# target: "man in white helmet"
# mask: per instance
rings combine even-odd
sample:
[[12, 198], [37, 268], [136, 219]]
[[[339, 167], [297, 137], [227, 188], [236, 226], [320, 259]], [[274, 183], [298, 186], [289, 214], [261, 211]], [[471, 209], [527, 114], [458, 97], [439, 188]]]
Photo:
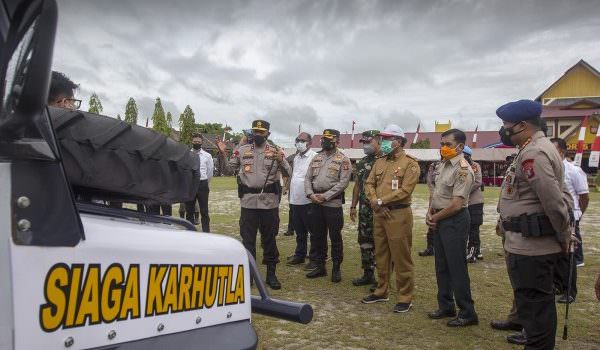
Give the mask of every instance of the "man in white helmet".
[[363, 298], [362, 302], [367, 304], [385, 301], [389, 301], [390, 284], [392, 264], [396, 279], [397, 301], [393, 311], [399, 313], [408, 312], [412, 306], [412, 296], [414, 288], [414, 269], [411, 255], [413, 218], [411, 207], [411, 197], [419, 178], [420, 171], [417, 159], [405, 153], [403, 148], [407, 140], [402, 129], [396, 125], [388, 125], [379, 135], [382, 139], [380, 149], [381, 156], [374, 164], [365, 184], [365, 192], [369, 200], [374, 213], [373, 218], [373, 232], [375, 247], [375, 256], [378, 279], [377, 289], [371, 294]]

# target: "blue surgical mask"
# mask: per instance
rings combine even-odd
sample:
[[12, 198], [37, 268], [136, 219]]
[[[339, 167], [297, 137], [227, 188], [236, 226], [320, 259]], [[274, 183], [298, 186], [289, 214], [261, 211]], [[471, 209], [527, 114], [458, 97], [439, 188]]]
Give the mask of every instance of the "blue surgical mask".
[[380, 149], [382, 153], [382, 154], [386, 155], [392, 152], [393, 148], [392, 145], [393, 141], [391, 140], [382, 140]]

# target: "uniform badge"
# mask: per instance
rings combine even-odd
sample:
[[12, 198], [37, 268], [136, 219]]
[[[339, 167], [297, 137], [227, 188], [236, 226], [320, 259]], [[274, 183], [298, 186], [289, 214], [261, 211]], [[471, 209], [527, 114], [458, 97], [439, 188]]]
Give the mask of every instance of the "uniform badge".
[[506, 188], [506, 191], [508, 195], [512, 195], [513, 193], [513, 187], [510, 185], [509, 184]]
[[398, 190], [399, 184], [399, 180], [397, 179], [393, 179], [391, 183], [392, 190]]
[[245, 166], [244, 164], [244, 172], [248, 173], [252, 172], [252, 166], [250, 164], [246, 164]]
[[465, 182], [467, 173], [465, 172], [459, 172], [457, 181], [460, 183], [464, 183]]
[[522, 171], [527, 177], [527, 179], [530, 179], [534, 177], [535, 176], [534, 167], [534, 160], [532, 159], [527, 159], [521, 163], [521, 167]]

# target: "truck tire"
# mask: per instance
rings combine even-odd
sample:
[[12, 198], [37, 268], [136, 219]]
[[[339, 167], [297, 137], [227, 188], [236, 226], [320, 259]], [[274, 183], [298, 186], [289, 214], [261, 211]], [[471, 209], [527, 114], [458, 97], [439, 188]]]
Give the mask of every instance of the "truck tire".
[[149, 204], [183, 202], [193, 199], [199, 184], [199, 158], [192, 153], [188, 147], [152, 130], [128, 123], [109, 117], [86, 112], [49, 107], [49, 113], [61, 150], [63, 163], [67, 176], [77, 195], [88, 198]]

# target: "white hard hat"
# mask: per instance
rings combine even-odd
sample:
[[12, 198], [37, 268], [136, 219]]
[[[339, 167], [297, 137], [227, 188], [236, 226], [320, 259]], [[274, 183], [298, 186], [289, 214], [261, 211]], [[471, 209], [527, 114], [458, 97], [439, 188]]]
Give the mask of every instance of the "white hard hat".
[[379, 135], [384, 137], [386, 136], [405, 137], [405, 134], [402, 128], [394, 124], [390, 124], [385, 127], [385, 128]]

